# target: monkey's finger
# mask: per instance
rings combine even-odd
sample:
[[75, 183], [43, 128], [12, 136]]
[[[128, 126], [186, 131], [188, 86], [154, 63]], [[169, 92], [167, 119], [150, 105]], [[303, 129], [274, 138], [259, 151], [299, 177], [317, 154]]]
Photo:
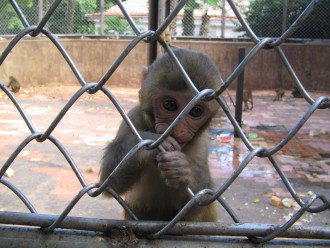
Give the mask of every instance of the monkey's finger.
[[170, 170], [168, 171], [161, 171], [161, 177], [165, 179], [177, 179], [183, 176], [177, 171]]
[[178, 160], [184, 160], [185, 155], [181, 152], [177, 151], [173, 151], [171, 152], [162, 152], [158, 154], [156, 158], [158, 162], [166, 162]]
[[171, 136], [170, 136], [165, 140], [168, 140], [174, 148], [175, 150], [180, 151], [181, 151], [181, 147], [177, 141]]
[[171, 151], [175, 151], [175, 147], [171, 144], [172, 143], [166, 140], [162, 142], [162, 145], [167, 152]]
[[177, 180], [169, 179], [165, 179], [165, 184], [170, 187], [174, 188], [178, 188], [179, 186], [179, 184]]
[[183, 165], [186, 165], [180, 162], [174, 161], [170, 161], [168, 162], [160, 162], [158, 163], [158, 167], [161, 171], [166, 170], [182, 170], [180, 169], [187, 167]]

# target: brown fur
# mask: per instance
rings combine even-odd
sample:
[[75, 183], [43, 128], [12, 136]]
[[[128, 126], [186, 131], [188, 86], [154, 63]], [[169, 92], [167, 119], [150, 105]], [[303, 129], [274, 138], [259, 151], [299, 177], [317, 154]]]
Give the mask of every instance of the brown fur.
[[276, 90], [275, 88], [276, 97], [275, 95], [274, 101], [281, 101], [283, 98], [285, 94], [285, 90], [282, 88], [277, 88]]
[[10, 81], [8, 85], [7, 86], [9, 89], [10, 90], [14, 93], [15, 93], [19, 92], [20, 88], [20, 85], [16, 78], [12, 76], [10, 76], [9, 79]]
[[[157, 166], [156, 156], [160, 151], [156, 149], [150, 151], [141, 148], [136, 154], [114, 173], [107, 185], [120, 194], [125, 194], [125, 200], [140, 220], [171, 220], [190, 199], [186, 187], [172, 188], [165, 183]], [[169, 59], [167, 54], [149, 67], [144, 77], [142, 87], [140, 91], [140, 105], [132, 109], [128, 114], [134, 125], [139, 132], [143, 139], [150, 139], [155, 140], [161, 135], [155, 133], [153, 112], [151, 102], [151, 96], [156, 92], [164, 88], [181, 91], [187, 89], [179, 72]], [[212, 112], [212, 116], [208, 121], [195, 135], [192, 140], [180, 150], [192, 161], [191, 167], [193, 168], [194, 180], [190, 187], [194, 193], [206, 188], [212, 188], [212, 184], [208, 164], [208, 150], [209, 138], [206, 130], [212, 118], [218, 109], [218, 105], [213, 102], [208, 103]], [[220, 74], [213, 64], [204, 54], [180, 50], [175, 52], [190, 77], [199, 89], [215, 87], [220, 84]], [[100, 183], [104, 182], [120, 161], [137, 142], [126, 123], [122, 122], [116, 137], [112, 143], [108, 145], [104, 155], [100, 172]], [[207, 206], [196, 206], [181, 220], [192, 221], [217, 221], [216, 205], [213, 203]], [[131, 219], [128, 214], [124, 213], [125, 219]]]
[[[253, 99], [252, 90], [249, 88], [243, 90], [243, 97], [244, 109], [243, 109], [244, 111], [248, 110], [252, 110], [253, 108]], [[250, 109], [248, 103], [249, 101], [251, 105]]]

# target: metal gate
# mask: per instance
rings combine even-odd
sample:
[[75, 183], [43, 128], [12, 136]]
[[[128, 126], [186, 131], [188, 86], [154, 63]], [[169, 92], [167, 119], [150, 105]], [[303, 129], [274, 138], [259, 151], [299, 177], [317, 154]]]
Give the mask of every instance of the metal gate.
[[[188, 1], [180, 0], [161, 25], [155, 30], [141, 32], [120, 0], [115, 1], [125, 16], [136, 35], [98, 82], [86, 82], [69, 55], [55, 36], [44, 27], [62, 0], [55, 0], [38, 25], [30, 25], [15, 0], [9, 0], [25, 28], [13, 38], [1, 55], [0, 60], [0, 66], [12, 50], [22, 38], [28, 35], [35, 37], [41, 34], [45, 35], [58, 49], [75, 75], [81, 87], [71, 98], [49, 126], [46, 131], [37, 131], [33, 124], [15, 97], [4, 84], [0, 83], [0, 88], [7, 94], [19, 112], [31, 132], [10, 156], [0, 170], [0, 182], [6, 186], [17, 195], [31, 213], [0, 212], [0, 223], [5, 225], [0, 228], [0, 239], [4, 240], [14, 233], [30, 232], [31, 236], [26, 234], [26, 239], [38, 234], [43, 239], [51, 238], [50, 233], [54, 235], [63, 232], [62, 237], [74, 231], [68, 231], [64, 232], [63, 229], [69, 229], [86, 231], [82, 235], [98, 236], [96, 232], [107, 232], [111, 230], [124, 228], [140, 235], [145, 235], [150, 239], [156, 239], [166, 235], [205, 235], [246, 236], [252, 243], [262, 243], [278, 237], [316, 239], [330, 239], [330, 227], [307, 226], [292, 226], [305, 212], [318, 213], [324, 211], [329, 211], [329, 202], [325, 196], [315, 194], [305, 203], [298, 195], [288, 179], [273, 156], [277, 152], [288, 143], [310, 117], [315, 110], [326, 111], [330, 106], [329, 98], [324, 96], [313, 99], [304, 88], [281, 47], [282, 43], [293, 33], [312, 11], [319, 0], [312, 0], [308, 6], [294, 23], [278, 38], [258, 38], [242, 16], [232, 0], [227, 1], [243, 27], [255, 45], [249, 52], [245, 58], [219, 86], [217, 90], [206, 89], [202, 91], [198, 90], [185, 72], [182, 66], [174, 54], [171, 48], [161, 35], [178, 13]], [[126, 155], [117, 166], [121, 166], [140, 149], [156, 149], [169, 134], [182, 118], [198, 102], [202, 100], [216, 100], [223, 110], [246, 146], [250, 152], [226, 181], [216, 190], [205, 189], [195, 194], [191, 192], [191, 198], [178, 214], [169, 222], [138, 221], [134, 213], [120, 196], [112, 189], [111, 194], [126, 210], [130, 215], [133, 221], [125, 221], [72, 217], [67, 216], [71, 210], [79, 201], [83, 195], [87, 194], [91, 197], [97, 197], [104, 191], [112, 175], [102, 184], [97, 183], [87, 184], [75, 163], [66, 149], [52, 133], [66, 113], [83, 94], [97, 94], [105, 94], [114, 105], [137, 139], [137, 143]], [[179, 68], [185, 81], [191, 90], [196, 93], [194, 97], [161, 137], [156, 140], [143, 140], [127, 115], [112, 93], [104, 84], [109, 79], [129, 53], [140, 42], [152, 43], [157, 41], [168, 53], [170, 57]], [[279, 143], [270, 149], [263, 147], [254, 147], [239, 126], [221, 95], [249, 63], [263, 49], [274, 49], [290, 74], [296, 86], [305, 99], [310, 105], [304, 115]], [[55, 216], [39, 214], [30, 201], [11, 183], [2, 177], [23, 148], [33, 140], [41, 143], [47, 140], [51, 141], [63, 155], [79, 180], [83, 188], [59, 216]], [[234, 211], [221, 196], [240, 174], [254, 157], [267, 158], [273, 165], [288, 190], [294, 199], [301, 207], [292, 217], [289, 221], [280, 225], [242, 223]], [[226, 210], [233, 220], [233, 224], [219, 223], [187, 223], [179, 222], [194, 205], [206, 206], [214, 201], [218, 201]], [[24, 227], [17, 228], [12, 225], [41, 227], [41, 231]], [[75, 242], [79, 245], [81, 239], [77, 238]], [[15, 235], [11, 239], [19, 239]]]

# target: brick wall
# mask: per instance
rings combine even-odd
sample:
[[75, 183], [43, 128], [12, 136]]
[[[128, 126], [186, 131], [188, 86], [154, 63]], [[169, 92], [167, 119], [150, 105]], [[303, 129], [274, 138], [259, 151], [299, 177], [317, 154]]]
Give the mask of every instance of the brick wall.
[[[26, 39], [18, 43], [0, 68], [0, 82], [7, 82], [9, 76], [14, 75], [23, 85], [34, 84], [78, 84], [73, 73], [59, 52], [50, 41], [45, 39], [31, 40]], [[129, 42], [128, 40], [60, 39], [61, 42], [87, 82], [98, 81]], [[330, 74], [330, 46], [319, 44], [292, 44], [283, 44], [283, 49], [302, 82], [310, 90], [328, 90]], [[274, 50], [262, 50], [245, 69], [245, 82], [255, 89], [271, 89], [277, 87], [291, 88], [293, 83], [287, 71], [282, 65], [281, 61]], [[224, 79], [232, 72], [237, 65], [238, 55], [238, 47], [246, 46], [246, 54], [252, 47], [252, 43], [246, 42], [200, 41], [175, 41], [174, 45], [200, 51], [209, 55], [218, 67]], [[109, 80], [108, 84], [124, 86], [126, 85], [139, 87], [142, 69], [147, 63], [147, 44], [141, 43], [128, 55], [122, 64]], [[0, 40], [0, 48], [3, 52], [9, 40]]]

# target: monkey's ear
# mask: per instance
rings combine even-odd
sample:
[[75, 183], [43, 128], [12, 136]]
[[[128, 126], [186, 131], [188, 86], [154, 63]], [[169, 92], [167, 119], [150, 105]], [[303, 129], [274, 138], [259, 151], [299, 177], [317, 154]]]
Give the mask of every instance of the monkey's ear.
[[143, 68], [142, 75], [143, 73], [143, 77], [144, 79], [147, 74], [149, 70], [149, 67], [145, 66]]
[[149, 71], [149, 67], [145, 66], [144, 65], [142, 72], [142, 78], [141, 87], [143, 87], [144, 86], [146, 77]]

